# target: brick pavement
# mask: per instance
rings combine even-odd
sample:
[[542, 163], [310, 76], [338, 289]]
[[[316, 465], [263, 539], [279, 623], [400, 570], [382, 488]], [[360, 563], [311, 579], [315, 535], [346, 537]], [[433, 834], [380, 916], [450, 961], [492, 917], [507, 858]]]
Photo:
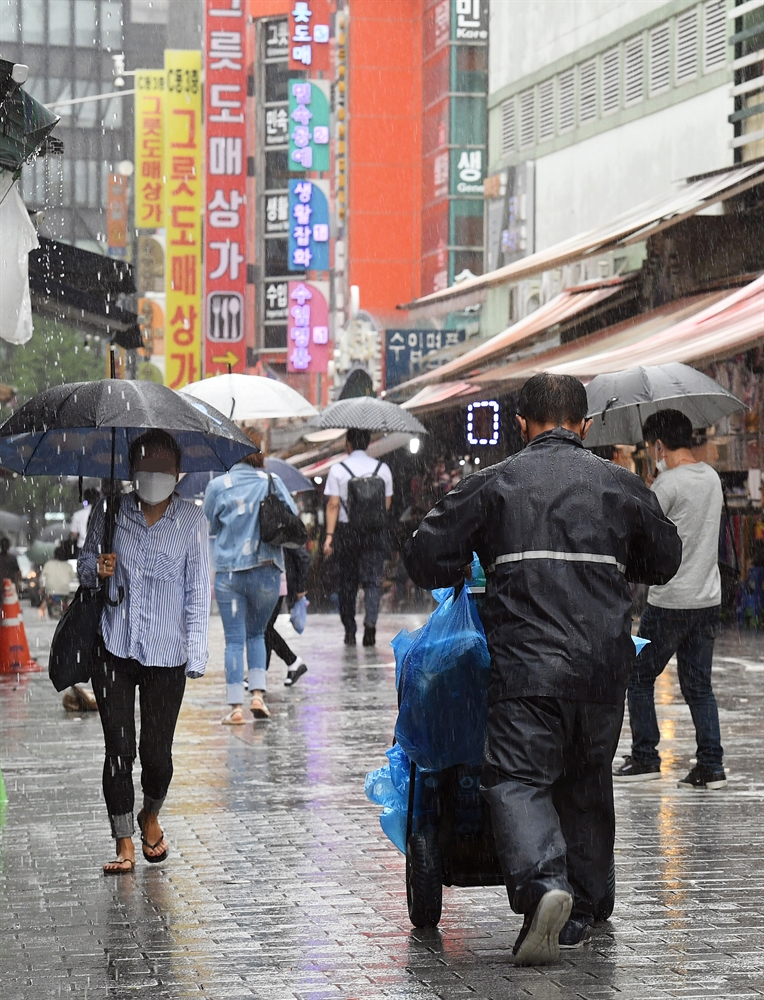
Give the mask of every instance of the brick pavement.
[[[175, 777], [163, 818], [172, 849], [163, 866], [139, 864], [135, 876], [105, 879], [99, 869], [112, 850], [99, 784], [103, 749], [98, 718], [66, 715], [45, 675], [0, 679], [0, 757], [10, 800], [0, 839], [0, 997], [4, 1000], [44, 1000], [67, 996], [121, 1000], [128, 997], [293, 1000], [463, 997], [603, 1000], [613, 995], [629, 1000], [764, 997], [764, 757], [762, 746], [764, 643], [759, 636], [726, 634], [717, 646], [716, 681], [731, 788], [721, 793], [691, 794], [674, 788], [693, 751], [690, 719], [670, 669], [657, 687], [666, 779], [618, 790], [618, 897], [613, 917], [585, 951], [548, 969], [514, 969], [509, 952], [520, 923], [498, 888], [444, 890], [444, 915], [439, 931], [411, 931], [406, 912], [403, 859], [381, 835], [375, 808], [363, 798], [363, 774], [382, 762], [395, 717], [392, 657], [386, 643], [400, 627], [417, 624], [416, 617], [382, 617], [377, 650], [344, 650], [338, 618], [314, 616], [302, 638], [285, 632], [311, 669], [293, 690], [283, 688], [284, 665], [275, 659], [270, 697], [274, 721], [234, 730], [223, 728], [222, 632], [217, 617], [212, 624], [212, 660], [206, 679], [189, 683], [175, 746]], [[53, 627], [26, 610], [30, 642], [44, 660]]]

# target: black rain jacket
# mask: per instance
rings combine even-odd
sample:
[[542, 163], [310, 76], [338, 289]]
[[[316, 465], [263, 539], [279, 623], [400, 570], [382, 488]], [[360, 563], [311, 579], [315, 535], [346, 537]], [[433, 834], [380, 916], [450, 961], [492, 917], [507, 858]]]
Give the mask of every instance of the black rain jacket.
[[682, 544], [675, 525], [663, 513], [657, 499], [638, 476], [585, 450], [578, 435], [559, 427], [537, 436], [523, 451], [462, 481], [428, 513], [404, 548], [405, 565], [414, 583], [427, 589], [457, 584], [476, 551], [486, 572], [485, 604], [481, 612], [492, 661], [489, 703], [517, 697], [542, 696], [610, 704], [621, 703], [636, 654], [631, 637], [631, 596], [627, 583], [662, 584], [672, 579], [681, 564]]

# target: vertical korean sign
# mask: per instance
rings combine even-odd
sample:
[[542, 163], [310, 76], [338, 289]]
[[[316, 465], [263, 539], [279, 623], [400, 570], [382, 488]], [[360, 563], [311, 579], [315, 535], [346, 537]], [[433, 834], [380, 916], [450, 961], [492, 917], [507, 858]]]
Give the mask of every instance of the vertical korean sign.
[[164, 107], [165, 73], [161, 70], [138, 70], [135, 76], [135, 229], [161, 229], [164, 224], [163, 212], [164, 190]]
[[165, 94], [165, 164], [167, 177], [165, 208], [165, 220], [167, 239], [166, 275], [166, 384], [177, 389], [201, 377], [202, 152], [202, 106], [201, 51], [165, 50], [166, 89]]
[[204, 374], [208, 375], [230, 369], [243, 371], [246, 363], [246, 348], [244, 316], [246, 285], [246, 224], [245, 209], [246, 187], [246, 127], [245, 123], [246, 73], [244, 58], [244, 14], [240, 0], [206, 0], [205, 53], [206, 190], [205, 199], [205, 329]]

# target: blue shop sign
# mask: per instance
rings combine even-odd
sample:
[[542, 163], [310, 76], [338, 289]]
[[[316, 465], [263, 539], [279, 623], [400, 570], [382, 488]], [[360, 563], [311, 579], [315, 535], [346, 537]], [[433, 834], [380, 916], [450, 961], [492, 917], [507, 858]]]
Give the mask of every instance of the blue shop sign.
[[288, 253], [289, 269], [295, 271], [311, 270], [316, 271], [329, 271], [329, 204], [327, 196], [319, 182], [299, 179], [289, 179], [289, 222]]
[[389, 389], [434, 366], [427, 363], [427, 357], [441, 350], [463, 343], [466, 338], [466, 330], [441, 330], [387, 329], [385, 333], [385, 386]]

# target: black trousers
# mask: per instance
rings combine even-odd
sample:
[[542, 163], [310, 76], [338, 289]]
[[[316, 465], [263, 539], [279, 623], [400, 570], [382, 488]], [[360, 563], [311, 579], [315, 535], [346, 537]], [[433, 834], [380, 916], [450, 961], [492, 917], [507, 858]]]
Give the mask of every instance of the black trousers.
[[105, 757], [103, 773], [103, 790], [114, 837], [127, 837], [133, 834], [134, 792], [132, 770], [136, 754], [135, 691], [138, 687], [141, 721], [139, 750], [141, 762], [141, 783], [144, 796], [144, 811], [157, 813], [164, 802], [173, 774], [172, 747], [174, 732], [185, 689], [185, 665], [172, 668], [145, 666], [135, 660], [118, 658], [109, 653], [93, 672], [93, 690], [97, 701], [105, 739]]
[[482, 777], [483, 794], [490, 806], [495, 841], [512, 908], [517, 913], [532, 912], [541, 896], [550, 889], [562, 889], [574, 895], [574, 913], [590, 915], [604, 896], [614, 843], [615, 827], [612, 780], [612, 766], [623, 719], [623, 705], [592, 704], [545, 697], [510, 699], [494, 704], [489, 711], [488, 730]]
[[285, 662], [290, 668], [297, 658], [296, 654], [292, 651], [287, 642], [275, 628], [275, 623], [280, 612], [283, 598], [279, 597], [272, 613], [264, 634], [266, 650], [266, 670], [270, 662], [271, 653], [275, 652], [277, 656]]
[[337, 523], [334, 541], [334, 551], [339, 573], [338, 598], [340, 618], [346, 631], [355, 634], [356, 628], [355, 613], [358, 588], [363, 588], [365, 605], [364, 626], [376, 626], [381, 598], [381, 587], [384, 565], [386, 540], [383, 533], [362, 537], [347, 524]]

